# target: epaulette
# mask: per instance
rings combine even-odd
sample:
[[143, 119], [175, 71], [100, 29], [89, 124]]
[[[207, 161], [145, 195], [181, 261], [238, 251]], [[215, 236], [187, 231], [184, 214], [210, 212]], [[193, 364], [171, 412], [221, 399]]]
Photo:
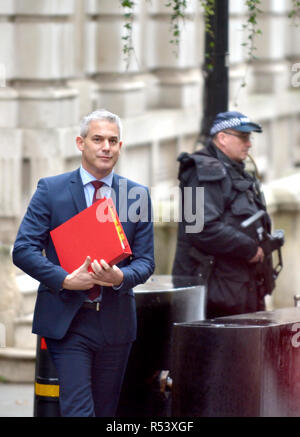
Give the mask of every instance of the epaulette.
[[216, 158], [201, 151], [190, 154], [185, 152], [181, 153], [177, 159], [180, 163], [179, 173], [178, 178], [181, 179], [186, 171], [194, 166], [196, 169], [198, 181], [215, 181], [224, 179], [227, 173], [225, 168], [223, 164]]

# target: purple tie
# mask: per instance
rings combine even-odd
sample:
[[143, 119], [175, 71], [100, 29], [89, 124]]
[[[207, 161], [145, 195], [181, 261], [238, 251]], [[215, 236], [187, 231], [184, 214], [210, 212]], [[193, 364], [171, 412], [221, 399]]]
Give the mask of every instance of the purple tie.
[[[91, 182], [95, 189], [94, 191], [92, 203], [94, 203], [100, 199], [101, 197], [100, 193], [98, 193], [98, 190], [102, 187], [104, 183], [100, 181], [96, 180]], [[101, 287], [100, 285], [94, 285], [90, 290], [89, 289], [88, 298], [93, 301], [95, 299], [100, 295]]]

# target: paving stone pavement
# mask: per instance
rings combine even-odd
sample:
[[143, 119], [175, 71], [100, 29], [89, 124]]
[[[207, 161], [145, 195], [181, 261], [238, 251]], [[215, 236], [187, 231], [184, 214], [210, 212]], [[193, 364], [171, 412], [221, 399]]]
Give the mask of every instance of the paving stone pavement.
[[34, 390], [34, 384], [22, 384], [4, 383], [0, 383], [0, 417], [33, 417]]

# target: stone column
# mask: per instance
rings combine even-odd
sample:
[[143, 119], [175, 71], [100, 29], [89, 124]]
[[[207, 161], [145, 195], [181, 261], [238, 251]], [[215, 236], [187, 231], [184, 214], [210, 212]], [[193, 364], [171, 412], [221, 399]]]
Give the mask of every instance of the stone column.
[[247, 21], [246, 13], [247, 9], [245, 2], [241, 2], [240, 0], [231, 0], [229, 3], [229, 12], [230, 16], [229, 25], [229, 62], [230, 66], [229, 75], [229, 99], [233, 104], [238, 106], [247, 96], [249, 94], [251, 77], [249, 66], [247, 64], [247, 50], [243, 45], [247, 39], [247, 36], [243, 27]]
[[37, 2], [33, 0], [24, 1], [15, 0], [15, 67], [13, 85], [18, 94], [19, 104], [19, 114], [18, 123], [23, 135], [23, 155], [24, 185], [28, 191], [23, 196], [27, 200], [34, 190], [38, 179], [45, 176], [59, 173], [65, 170], [66, 160], [75, 155], [75, 146], [74, 137], [77, 131], [78, 117], [78, 102], [77, 91], [67, 86], [67, 80], [75, 76], [74, 50], [74, 26], [72, 21], [74, 10], [74, 0], [41, 0]]
[[[272, 181], [265, 188], [267, 203], [272, 205], [274, 211], [272, 215], [273, 221], [273, 229], [283, 229], [285, 232], [285, 243], [282, 249], [283, 264], [283, 268], [276, 282], [276, 287], [272, 295], [273, 304], [275, 308], [294, 307], [294, 295], [300, 294], [299, 257], [299, 246], [298, 242], [300, 237], [300, 189], [300, 177], [298, 173], [290, 176]], [[274, 262], [277, 263], [277, 257], [274, 255]]]
[[67, 87], [67, 80], [74, 76], [73, 22], [74, 0], [11, 0], [0, 2], [0, 35], [5, 42], [0, 49], [0, 219], [0, 243], [1, 287], [0, 323], [4, 323], [6, 328], [6, 346], [14, 346], [13, 331], [16, 316], [22, 313], [22, 297], [15, 280], [16, 270], [11, 261], [11, 246], [14, 241], [18, 225], [39, 178], [64, 171], [68, 159], [76, 157], [74, 138], [78, 127], [77, 92]]
[[262, 34], [255, 39], [255, 45], [257, 49], [254, 54], [258, 59], [253, 62], [253, 92], [262, 93], [279, 93], [285, 90], [289, 87], [289, 65], [286, 59], [286, 52], [288, 29], [288, 16], [287, 18], [288, 3], [284, 0], [262, 0], [260, 7], [264, 12], [259, 16], [257, 28], [262, 30]]
[[15, 68], [14, 62], [15, 58], [14, 45], [14, 26], [13, 22], [14, 14], [14, 2], [1, 2], [0, 9], [0, 37], [6, 44], [1, 44], [0, 51], [0, 188], [0, 242], [9, 244], [12, 240], [14, 235], [16, 218], [20, 214], [21, 192], [21, 153], [22, 149], [20, 132], [17, 128], [18, 124], [18, 110], [17, 93], [11, 86], [11, 82], [14, 74]]
[[172, 13], [172, 9], [166, 6], [165, 0], [153, 0], [149, 5], [149, 22], [147, 34], [147, 65], [149, 69], [157, 78], [157, 99], [156, 106], [168, 108], [186, 108], [191, 107], [200, 108], [202, 91], [201, 63], [204, 47], [204, 26], [202, 16], [200, 19], [198, 2], [194, 0], [188, 3], [184, 22], [181, 26], [181, 32], [179, 44], [171, 44], [170, 41], [174, 38], [170, 30], [171, 26], [170, 21]]
[[132, 42], [126, 43], [133, 48], [128, 59], [124, 53], [124, 41], [121, 37], [126, 37], [125, 21], [124, 14], [127, 10], [122, 8], [118, 0], [86, 0], [87, 23], [86, 32], [86, 74], [98, 84], [95, 94], [94, 108], [102, 107], [116, 113], [122, 117], [129, 117], [141, 114], [146, 110], [145, 87], [145, 79], [143, 75], [142, 56], [143, 29], [141, 25], [143, 6], [142, 2], [136, 2], [133, 12], [133, 18], [132, 22], [133, 34]]
[[0, 323], [5, 326], [5, 342], [7, 347], [12, 346], [14, 342], [14, 324], [15, 318], [19, 315], [22, 302], [22, 298], [17, 288], [15, 276], [15, 269], [11, 261], [11, 245], [0, 243], [0, 276], [1, 280], [0, 289], [0, 293], [1, 297], [0, 302]]
[[[300, 33], [299, 29], [300, 19], [299, 17], [290, 19], [287, 25], [287, 35], [288, 33], [287, 40], [288, 40], [287, 53], [288, 59], [290, 63], [290, 88], [293, 90], [300, 90]], [[292, 9], [292, 4], [291, 0], [289, 2], [290, 9]]]
[[5, 345], [10, 346], [13, 342], [13, 322], [19, 311], [21, 299], [16, 287], [13, 266], [11, 262], [11, 243], [14, 238], [17, 221], [21, 208], [21, 159], [22, 153], [21, 134], [18, 128], [18, 111], [17, 92], [10, 86], [15, 71], [14, 32], [14, 25], [13, 21], [15, 8], [14, 2], [6, 1], [0, 3], [0, 39], [6, 43], [1, 44], [0, 51], [0, 188], [0, 284], [0, 322], [5, 328]]

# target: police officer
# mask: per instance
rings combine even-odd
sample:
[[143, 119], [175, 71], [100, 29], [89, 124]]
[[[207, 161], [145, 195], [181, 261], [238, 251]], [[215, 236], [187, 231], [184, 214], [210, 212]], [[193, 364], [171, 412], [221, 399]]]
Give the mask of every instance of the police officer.
[[[255, 230], [242, 228], [241, 223], [259, 210], [266, 208], [265, 203], [256, 178], [245, 171], [245, 160], [251, 147], [251, 132], [262, 132], [261, 126], [250, 121], [248, 117], [238, 112], [226, 112], [217, 114], [210, 131], [210, 142], [206, 147], [192, 154], [182, 153], [178, 159], [180, 163], [179, 176], [182, 198], [182, 210], [188, 210], [188, 202], [195, 206], [196, 187], [204, 187], [204, 224], [201, 233], [186, 232], [188, 222], [185, 218], [179, 223], [177, 245], [172, 275], [179, 277], [196, 275], [205, 278], [208, 284], [208, 292], [206, 317], [210, 318], [265, 310], [264, 296], [260, 293], [256, 277], [256, 265], [264, 261], [264, 253], [258, 242]], [[270, 233], [270, 220], [267, 214], [262, 222], [257, 224], [265, 227]], [[192, 187], [192, 198], [186, 194], [184, 187]]]

